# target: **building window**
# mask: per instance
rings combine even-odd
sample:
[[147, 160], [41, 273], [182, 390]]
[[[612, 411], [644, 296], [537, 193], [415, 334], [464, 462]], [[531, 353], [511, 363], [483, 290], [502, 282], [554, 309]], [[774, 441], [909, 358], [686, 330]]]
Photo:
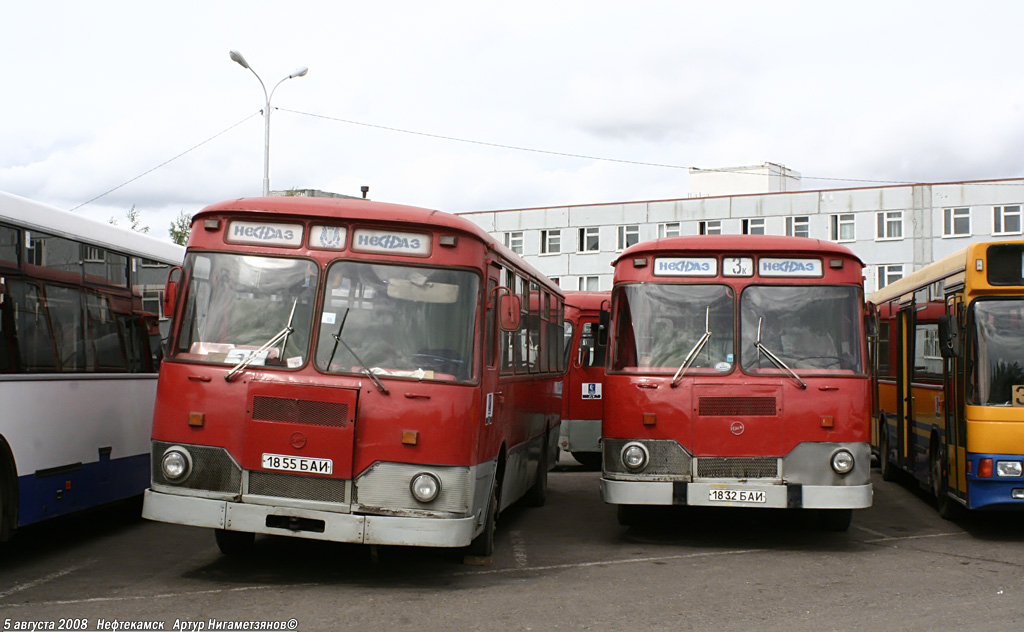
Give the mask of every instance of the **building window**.
[[970, 217], [970, 208], [947, 208], [943, 210], [944, 218], [944, 237], [967, 236], [971, 234]]
[[560, 286], [560, 278], [558, 277], [550, 277], [549, 280], [557, 286]]
[[993, 234], [1019, 234], [1022, 232], [1021, 227], [1021, 205], [1012, 205], [1010, 206], [996, 206], [993, 210]]
[[586, 276], [584, 277], [579, 277], [578, 282], [578, 291], [599, 291], [599, 276]]
[[881, 211], [876, 214], [876, 240], [894, 240], [903, 238], [903, 211]]
[[832, 241], [840, 242], [853, 241], [856, 239], [855, 234], [855, 216], [852, 214], [836, 214], [830, 216], [830, 233]]
[[892, 265], [879, 265], [877, 271], [877, 278], [878, 282], [877, 289], [880, 289], [893, 282], [903, 278], [903, 270], [904, 266], [901, 264], [896, 264]]
[[560, 230], [541, 230], [541, 254], [555, 254], [560, 253]]
[[809, 216], [790, 216], [786, 218], [786, 236], [809, 237]]
[[600, 250], [599, 241], [599, 231], [598, 227], [579, 228], [579, 252], [597, 252]]
[[662, 238], [679, 236], [681, 233], [681, 226], [680, 222], [669, 222], [667, 223], [662, 223], [658, 225], [658, 238]]
[[745, 234], [765, 235], [765, 218], [756, 218], [754, 219], [746, 219], [742, 220], [742, 233]]
[[87, 262], [100, 263], [105, 263], [105, 253], [103, 249], [98, 247], [93, 246], [83, 245], [82, 248], [83, 256], [83, 260]]
[[518, 255], [523, 255], [523, 231], [504, 232], [504, 245]]
[[722, 227], [721, 220], [707, 220], [699, 222], [699, 234], [704, 235], [715, 235], [722, 234]]
[[639, 242], [639, 225], [626, 225], [617, 227], [617, 250], [623, 250]]

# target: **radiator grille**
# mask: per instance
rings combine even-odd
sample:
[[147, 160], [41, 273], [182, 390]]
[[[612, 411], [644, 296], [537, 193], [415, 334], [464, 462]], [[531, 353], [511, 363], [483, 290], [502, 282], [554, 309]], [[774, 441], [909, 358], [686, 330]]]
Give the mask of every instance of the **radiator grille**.
[[762, 397], [699, 397], [699, 416], [776, 416], [776, 398], [769, 396]]
[[340, 403], [261, 396], [254, 396], [252, 418], [259, 421], [284, 422], [321, 426], [344, 427], [348, 424], [348, 404]]
[[[648, 476], [682, 476], [689, 477], [691, 456], [676, 441], [660, 440], [646, 440], [641, 442], [648, 448], [649, 458], [649, 464], [641, 473]], [[602, 443], [604, 454], [603, 460], [605, 470], [610, 473], [623, 474], [632, 474], [621, 461], [621, 451], [625, 444], [632, 441], [619, 439], [604, 439]]]
[[700, 457], [696, 459], [697, 465], [696, 470], [698, 478], [727, 478], [740, 479], [763, 478], [778, 478], [778, 457]]
[[183, 482], [173, 483], [164, 477], [160, 465], [165, 450], [175, 444], [166, 442], [154, 441], [152, 445], [151, 476], [154, 484], [167, 485], [190, 489], [220, 492], [227, 492], [237, 494], [241, 492], [241, 469], [223, 448], [181, 444], [191, 455], [192, 471]]
[[346, 488], [349, 481], [338, 479], [332, 479], [307, 476], [251, 471], [249, 475], [248, 488], [248, 494], [324, 502], [346, 503]]

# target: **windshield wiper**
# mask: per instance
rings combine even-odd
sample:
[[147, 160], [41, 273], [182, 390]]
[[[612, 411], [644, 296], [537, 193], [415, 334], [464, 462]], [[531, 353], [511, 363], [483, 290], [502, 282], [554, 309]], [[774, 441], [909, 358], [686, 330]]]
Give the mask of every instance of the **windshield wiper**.
[[706, 309], [705, 332], [690, 351], [675, 374], [670, 384], [673, 388], [677, 387], [685, 371], [696, 358], [699, 353], [707, 343], [712, 334], [709, 329], [709, 321], [710, 305]]
[[806, 389], [807, 385], [795, 371], [794, 371], [779, 358], [762, 344], [761, 339], [761, 325], [763, 319], [759, 317], [757, 336], [755, 346], [758, 350], [759, 354], [762, 353], [774, 364], [779, 368], [789, 372], [792, 376], [799, 384], [802, 389]]
[[389, 391], [383, 383], [372, 371], [367, 365], [344, 340], [341, 339], [341, 334], [349, 313], [349, 308], [346, 308], [345, 313], [337, 330], [332, 336], [335, 342], [330, 358], [327, 364], [328, 372], [335, 356], [339, 343], [353, 356], [362, 367], [364, 373], [371, 379], [382, 394], [388, 395]]
[[[296, 298], [293, 303], [288, 320], [284, 328], [258, 349], [250, 354], [244, 359], [232, 368], [225, 376], [225, 380], [229, 382], [233, 379], [233, 377], [242, 371], [263, 353], [274, 347], [279, 342], [283, 340], [286, 344], [288, 336], [294, 331], [292, 324], [298, 299]], [[284, 345], [280, 354], [283, 356], [284, 352]]]

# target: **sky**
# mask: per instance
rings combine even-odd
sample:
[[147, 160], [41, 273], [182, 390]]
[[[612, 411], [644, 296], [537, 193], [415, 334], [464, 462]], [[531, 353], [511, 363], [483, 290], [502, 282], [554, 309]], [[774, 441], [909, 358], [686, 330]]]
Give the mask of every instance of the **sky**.
[[[172, 220], [218, 201], [262, 194], [264, 160], [264, 93], [255, 75], [229, 59], [229, 50], [238, 50], [271, 91], [270, 182], [272, 190], [317, 189], [356, 196], [367, 185], [370, 199], [459, 212], [687, 197], [689, 168], [720, 168], [778, 163], [803, 174], [802, 190], [912, 182], [942, 182], [1024, 176], [1024, 2], [745, 2], [520, 0], [514, 3], [454, 1], [209, 1], [145, 2], [0, 0], [0, 190], [123, 226], [132, 206], [153, 235], [165, 239]], [[309, 74], [277, 83], [304, 65]]]

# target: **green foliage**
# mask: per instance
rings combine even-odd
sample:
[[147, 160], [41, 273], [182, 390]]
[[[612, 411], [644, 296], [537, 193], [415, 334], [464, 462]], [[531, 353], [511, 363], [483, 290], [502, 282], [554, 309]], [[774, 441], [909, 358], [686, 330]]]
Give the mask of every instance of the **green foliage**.
[[171, 240], [175, 243], [183, 246], [187, 243], [191, 230], [192, 216], [182, 209], [177, 218], [170, 224], [169, 233]]

